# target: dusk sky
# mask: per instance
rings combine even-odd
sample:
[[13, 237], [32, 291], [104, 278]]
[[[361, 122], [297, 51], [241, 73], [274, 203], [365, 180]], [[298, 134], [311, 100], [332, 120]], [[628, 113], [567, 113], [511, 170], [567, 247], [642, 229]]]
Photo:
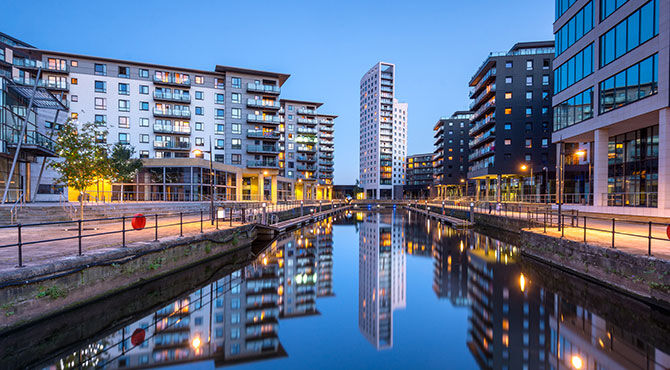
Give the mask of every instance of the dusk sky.
[[507, 51], [515, 42], [553, 39], [554, 0], [402, 1], [175, 1], [116, 1], [108, 4], [95, 1], [33, 2], [4, 0], [4, 14], [1, 31], [43, 49], [208, 70], [213, 70], [216, 64], [287, 73], [292, 75], [282, 89], [282, 97], [325, 102], [320, 112], [339, 115], [335, 128], [335, 184], [352, 184], [358, 177], [359, 84], [362, 75], [379, 60], [396, 64], [396, 98], [409, 104], [408, 125], [408, 154], [433, 151], [432, 127], [439, 117], [469, 107], [467, 82], [490, 51]]

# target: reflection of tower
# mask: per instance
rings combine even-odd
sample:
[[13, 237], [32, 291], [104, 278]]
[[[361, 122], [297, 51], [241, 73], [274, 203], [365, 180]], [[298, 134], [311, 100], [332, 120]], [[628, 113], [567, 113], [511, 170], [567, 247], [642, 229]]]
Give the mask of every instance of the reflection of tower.
[[467, 281], [468, 277], [467, 256], [467, 250], [466, 246], [468, 245], [467, 234], [443, 225], [437, 225], [437, 232], [432, 232], [433, 240], [432, 244], [434, 251], [434, 276], [433, 289], [439, 298], [448, 298], [454, 306], [467, 306], [469, 302], [467, 296]]
[[318, 225], [312, 225], [312, 226], [295, 231], [290, 239], [286, 239], [283, 246], [284, 250], [284, 258], [285, 262], [283, 280], [284, 285], [280, 316], [284, 318], [318, 314], [316, 307], [316, 293], [317, 277], [316, 269], [317, 265], [316, 254], [316, 236], [318, 232]]
[[470, 304], [469, 329], [467, 346], [482, 369], [504, 368], [515, 369], [528, 368], [533, 369], [546, 367], [550, 346], [548, 311], [552, 306], [553, 297], [540, 288], [528, 285], [519, 265], [513, 263], [513, 258], [505, 244], [474, 232], [472, 236], [474, 248], [468, 251], [468, 293]]
[[404, 234], [401, 221], [395, 213], [371, 213], [366, 215], [359, 232], [359, 328], [364, 336], [378, 349], [384, 349], [391, 348], [393, 344], [393, 310], [406, 307], [405, 278], [406, 270], [404, 248]]
[[319, 223], [319, 231], [317, 235], [317, 244], [318, 262], [317, 269], [318, 273], [317, 284], [317, 296], [322, 297], [333, 296], [332, 275], [333, 267], [333, 246], [332, 223], [323, 221]]

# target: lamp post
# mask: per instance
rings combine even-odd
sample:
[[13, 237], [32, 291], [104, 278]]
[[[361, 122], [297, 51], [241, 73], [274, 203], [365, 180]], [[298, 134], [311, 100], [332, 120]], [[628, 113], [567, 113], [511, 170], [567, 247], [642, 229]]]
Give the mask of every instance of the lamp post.
[[[522, 171], [526, 171], [528, 168], [530, 171], [531, 186], [532, 186], [534, 182], [533, 179], [533, 172], [532, 165], [528, 165], [524, 164], [520, 167]], [[522, 182], [521, 186], [522, 190], [522, 195], [523, 193], [523, 188], [524, 184]]]
[[209, 146], [209, 151], [204, 151], [196, 148], [193, 152], [196, 156], [202, 155], [204, 153], [209, 153], [209, 164], [210, 200], [210, 221], [213, 226], [214, 222], [214, 184], [213, 161], [213, 157], [211, 137], [210, 135]]
[[548, 207], [549, 201], [549, 190], [548, 186], [549, 182], [548, 177], [548, 169], [545, 165], [545, 167], [543, 167], [544, 174], [545, 192], [545, 203]]

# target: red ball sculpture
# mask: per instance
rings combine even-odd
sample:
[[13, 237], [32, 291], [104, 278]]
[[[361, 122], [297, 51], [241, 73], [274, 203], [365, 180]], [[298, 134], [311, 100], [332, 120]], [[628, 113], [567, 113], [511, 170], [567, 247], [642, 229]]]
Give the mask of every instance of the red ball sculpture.
[[138, 230], [142, 229], [145, 227], [146, 223], [146, 218], [143, 214], [139, 213], [132, 218], [131, 224], [133, 228], [133, 229]]

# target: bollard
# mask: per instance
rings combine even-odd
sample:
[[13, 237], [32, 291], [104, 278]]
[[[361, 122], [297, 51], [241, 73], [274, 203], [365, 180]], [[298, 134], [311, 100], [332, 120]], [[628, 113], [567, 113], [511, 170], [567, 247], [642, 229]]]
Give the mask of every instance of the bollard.
[[615, 218], [612, 218], [612, 248], [615, 248]]
[[229, 209], [229, 215], [230, 221], [229, 219], [229, 224], [232, 228], [233, 222], [233, 210], [232, 205]]
[[82, 254], [82, 219], [78, 220], [78, 255], [81, 256]]
[[561, 238], [565, 237], [564, 236], [564, 228], [565, 230], [564, 223], [565, 215], [562, 215], [560, 222], [561, 228]]
[[180, 212], [180, 236], [183, 236], [183, 212]]
[[24, 267], [22, 263], [22, 231], [21, 233], [22, 228], [21, 224], [19, 224], [17, 225], [18, 237], [18, 261], [19, 263], [17, 267]]
[[158, 214], [155, 214], [155, 241], [158, 241]]
[[652, 223], [650, 220], [648, 224], [649, 229], [648, 238], [648, 256], [650, 256], [652, 255], [651, 251], [652, 235]]
[[587, 242], [587, 228], [586, 226], [587, 220], [585, 215], [583, 220], [584, 236], [584, 244], [588, 243]]
[[126, 216], [122, 216], [122, 247], [124, 247], [126, 246], [125, 235], [125, 220]]
[[203, 233], [203, 211], [201, 208], [200, 213], [200, 233]]

